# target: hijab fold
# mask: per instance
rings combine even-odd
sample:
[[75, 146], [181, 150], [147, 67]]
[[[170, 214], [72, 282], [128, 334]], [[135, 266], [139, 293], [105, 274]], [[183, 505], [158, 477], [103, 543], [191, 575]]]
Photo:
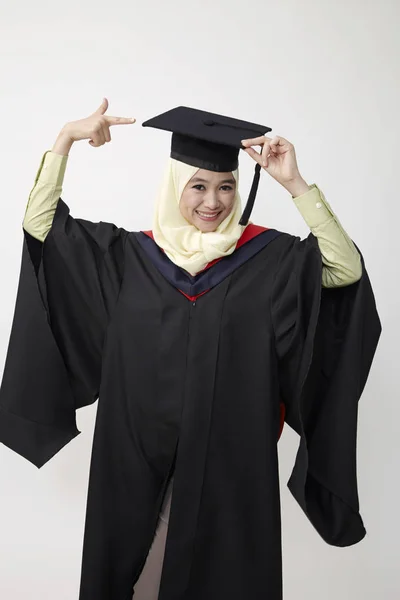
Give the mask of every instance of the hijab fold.
[[173, 262], [193, 275], [203, 270], [207, 264], [215, 259], [232, 254], [246, 226], [238, 224], [242, 213], [240, 194], [238, 190], [239, 178], [238, 169], [231, 172], [236, 181], [236, 192], [233, 206], [230, 213], [213, 232], [203, 232], [186, 220], [180, 211], [179, 205], [183, 190], [189, 181], [199, 169], [199, 168], [169, 157], [168, 161], [156, 199], [152, 230], [154, 239], [158, 246], [162, 248]]

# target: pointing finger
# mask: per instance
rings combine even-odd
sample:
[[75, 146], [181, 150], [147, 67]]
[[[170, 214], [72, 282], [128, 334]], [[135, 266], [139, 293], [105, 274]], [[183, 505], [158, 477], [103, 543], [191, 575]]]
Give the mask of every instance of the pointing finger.
[[104, 117], [107, 121], [109, 125], [130, 124], [134, 123], [137, 120], [134, 118], [128, 118], [111, 116], [107, 116], [105, 115]]

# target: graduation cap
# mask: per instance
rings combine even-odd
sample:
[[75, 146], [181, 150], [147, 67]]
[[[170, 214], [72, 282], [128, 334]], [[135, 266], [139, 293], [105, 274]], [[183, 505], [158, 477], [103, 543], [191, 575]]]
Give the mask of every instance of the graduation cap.
[[[220, 172], [234, 171], [238, 166], [238, 160], [239, 150], [244, 148], [240, 140], [258, 137], [272, 131], [270, 127], [184, 106], [179, 106], [143, 122], [142, 125], [172, 132], [171, 149], [170, 157], [191, 165], [208, 170]], [[249, 196], [243, 213], [239, 222], [240, 225], [247, 225], [251, 212], [253, 208], [259, 182], [261, 166], [257, 163]]]

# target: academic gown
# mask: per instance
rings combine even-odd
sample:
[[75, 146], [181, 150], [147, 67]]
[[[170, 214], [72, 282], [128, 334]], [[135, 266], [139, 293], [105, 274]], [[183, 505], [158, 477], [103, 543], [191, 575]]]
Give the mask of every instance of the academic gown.
[[382, 328], [364, 261], [362, 279], [342, 288], [321, 288], [322, 260], [316, 237], [312, 233], [304, 240], [282, 231], [249, 225], [233, 255], [217, 260], [194, 278], [175, 265], [153, 241], [149, 232], [129, 232], [110, 223], [73, 219], [65, 202], [60, 198], [51, 229], [43, 244], [25, 232], [17, 300], [0, 395], [0, 441], [40, 468], [80, 432], [76, 426], [76, 409], [98, 401], [90, 467], [79, 600], [129, 600], [150, 549], [168, 480], [174, 471], [173, 493], [159, 596], [159, 600], [266, 600], [282, 600], [281, 520], [277, 447], [282, 417], [299, 434], [299, 445], [288, 487], [316, 531], [329, 545], [346, 546], [359, 542], [366, 534], [359, 508], [356, 467], [357, 410]]

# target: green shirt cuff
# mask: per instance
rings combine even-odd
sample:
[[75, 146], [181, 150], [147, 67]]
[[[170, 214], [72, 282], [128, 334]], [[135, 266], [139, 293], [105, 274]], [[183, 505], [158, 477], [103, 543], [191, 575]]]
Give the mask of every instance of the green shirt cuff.
[[51, 151], [46, 151], [42, 157], [40, 165], [35, 178], [35, 184], [38, 182], [42, 184], [49, 184], [58, 187], [62, 186], [69, 156], [60, 155]]
[[310, 190], [299, 196], [295, 197], [292, 196], [294, 202], [310, 229], [323, 225], [336, 216], [326, 199], [323, 193], [316, 184], [310, 184]]

